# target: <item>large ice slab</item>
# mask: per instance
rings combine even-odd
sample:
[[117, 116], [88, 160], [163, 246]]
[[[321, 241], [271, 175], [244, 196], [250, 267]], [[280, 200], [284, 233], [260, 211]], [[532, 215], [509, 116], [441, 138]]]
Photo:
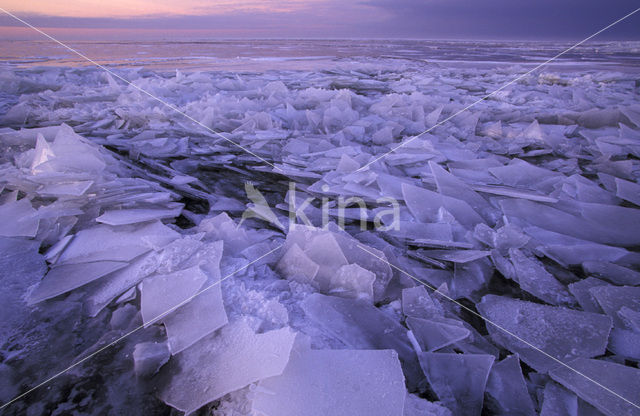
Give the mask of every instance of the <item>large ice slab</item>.
[[515, 249], [509, 249], [510, 259], [514, 269], [515, 279], [522, 289], [542, 300], [553, 305], [573, 305], [575, 301], [568, 291], [566, 287], [562, 284], [550, 273], [546, 270], [541, 262], [534, 258], [526, 256], [521, 250]]
[[5, 237], [35, 237], [38, 230], [39, 220], [36, 210], [32, 206], [28, 199], [23, 198], [17, 201], [8, 202], [0, 205], [0, 218], [4, 219], [0, 224], [0, 236]]
[[168, 380], [167, 384], [160, 389], [159, 395], [162, 400], [173, 407], [188, 414], [192, 413], [201, 407], [233, 391], [237, 390], [257, 381], [282, 374], [288, 362], [295, 335], [288, 327], [260, 334], [256, 334], [242, 321], [227, 326], [218, 333], [210, 334], [189, 348], [174, 356], [161, 372]]
[[608, 416], [629, 415], [640, 415], [640, 369], [601, 360], [579, 358], [567, 363], [570, 368], [564, 367], [558, 367], [550, 372], [551, 377]]
[[419, 354], [420, 364], [432, 388], [442, 403], [450, 409], [454, 414], [467, 415], [480, 415], [482, 411], [485, 387], [495, 357], [491, 355], [435, 353], [424, 352]]
[[[603, 315], [573, 310], [566, 308], [543, 305], [487, 294], [477, 306], [482, 316], [496, 325], [487, 322], [486, 327], [495, 342], [514, 353], [518, 353], [523, 361], [540, 372], [546, 372], [561, 364], [538, 351], [541, 350], [564, 363], [578, 357], [590, 358], [604, 353], [612, 323], [610, 318]], [[514, 335], [527, 342], [530, 346], [513, 336]]]
[[2, 285], [2, 291], [0, 291], [0, 313], [3, 317], [0, 321], [0, 340], [7, 340], [14, 330], [20, 327], [20, 322], [28, 317], [29, 310], [24, 299], [29, 287], [39, 282], [47, 270], [44, 257], [37, 252], [39, 244], [35, 241], [19, 238], [0, 237], [0, 281]]
[[422, 378], [419, 371], [416, 355], [409, 341], [406, 329], [365, 300], [356, 300], [318, 294], [312, 294], [305, 299], [301, 305], [306, 315], [323, 329], [329, 335], [341, 341], [348, 347], [363, 349], [394, 349], [398, 354], [409, 385], [415, 387]]
[[607, 285], [605, 286], [598, 286], [594, 287], [589, 290], [600, 306], [605, 313], [610, 316], [616, 327], [625, 328], [625, 321], [619, 316], [619, 311], [624, 307], [633, 311], [640, 312], [640, 287]]
[[[165, 324], [171, 353], [175, 354], [187, 348], [206, 335], [227, 324], [227, 316], [224, 308], [219, 280], [219, 263], [222, 251], [222, 242], [213, 245], [207, 260], [208, 264], [202, 266], [198, 265], [168, 274], [160, 274], [148, 277], [141, 283], [141, 310], [144, 323], [154, 322], [158, 319]], [[203, 268], [209, 272], [203, 272]]]
[[97, 222], [115, 226], [120, 225], [133, 224], [169, 218], [173, 218], [179, 216], [182, 210], [183, 206], [182, 204], [177, 204], [177, 207], [170, 209], [145, 209], [141, 208], [114, 210], [107, 211], [100, 216], [96, 218]]
[[518, 355], [514, 354], [493, 365], [489, 377], [486, 390], [488, 395], [492, 398], [490, 405], [493, 413], [499, 415], [511, 415], [532, 416], [536, 414], [533, 403], [529, 394], [525, 380], [523, 376]]
[[258, 415], [269, 416], [314, 416], [337, 415], [403, 416], [403, 408], [406, 392], [403, 373], [395, 350], [300, 350], [295, 349], [282, 375], [263, 380], [258, 384], [252, 408]]
[[113, 227], [106, 225], [99, 225], [81, 230], [74, 237], [57, 259], [58, 264], [65, 264], [107, 260], [114, 261], [129, 261], [153, 249], [165, 246], [179, 237], [179, 233], [173, 230], [159, 222], [155, 222], [139, 227], [132, 226], [124, 227]]
[[451, 345], [468, 337], [471, 332], [455, 321], [449, 322], [442, 319], [442, 321], [430, 320], [413, 317], [408, 317], [406, 320], [407, 325], [416, 339], [422, 351], [428, 352], [432, 352]]
[[84, 285], [118, 270], [128, 266], [127, 262], [107, 261], [98, 261], [94, 262], [62, 265], [54, 267], [50, 270], [37, 287], [29, 294], [29, 303], [34, 304], [57, 296]]

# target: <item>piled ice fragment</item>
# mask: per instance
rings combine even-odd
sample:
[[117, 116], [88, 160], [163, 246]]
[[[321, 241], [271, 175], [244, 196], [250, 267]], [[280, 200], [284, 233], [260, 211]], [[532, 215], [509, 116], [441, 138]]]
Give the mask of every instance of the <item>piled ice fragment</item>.
[[[53, 310], [54, 302], [80, 302], [90, 317], [110, 316], [112, 328], [128, 328], [129, 320], [160, 330], [158, 340], [137, 343], [130, 358], [131, 371], [157, 386], [162, 401], [188, 414], [208, 405], [215, 412], [238, 399], [244, 408], [266, 415], [309, 414], [392, 415], [443, 414], [638, 414], [640, 311], [639, 233], [640, 211], [638, 106], [627, 78], [611, 73], [546, 73], [528, 78], [424, 135], [416, 136], [474, 100], [487, 86], [511, 79], [511, 70], [488, 72], [430, 67], [401, 71], [385, 60], [366, 68], [268, 76], [201, 73], [150, 76], [130, 70], [132, 79], [276, 166], [272, 168], [213, 135], [154, 109], [155, 104], [110, 80], [95, 77], [96, 95], [82, 100], [85, 86], [69, 81], [56, 91], [44, 92], [46, 73], [39, 84], [29, 84], [29, 95], [2, 117], [6, 125], [69, 123], [33, 129], [0, 129], [0, 218], [0, 231], [3, 268], [16, 267], [23, 281], [3, 272], [0, 277], [15, 295], [7, 311]], [[251, 179], [270, 210], [249, 202], [229, 172]], [[2, 335], [11, 336], [20, 325], [18, 313], [8, 312]], [[339, 207], [338, 197], [360, 197], [366, 206]], [[370, 164], [397, 144], [411, 138], [407, 145]], [[280, 249], [255, 264], [248, 263], [282, 244]], [[283, 226], [292, 215], [304, 225]], [[296, 181], [296, 195], [284, 184], [284, 180]], [[55, 102], [75, 103], [71, 112]], [[64, 77], [96, 75], [85, 70]], [[316, 199], [301, 212], [300, 205], [308, 198]], [[178, 217], [191, 228], [170, 224]], [[198, 202], [211, 210], [188, 208]]]

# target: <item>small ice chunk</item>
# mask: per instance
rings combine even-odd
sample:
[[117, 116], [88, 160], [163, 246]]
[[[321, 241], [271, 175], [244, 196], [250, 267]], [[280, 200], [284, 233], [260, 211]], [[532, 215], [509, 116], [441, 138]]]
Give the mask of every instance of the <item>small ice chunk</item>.
[[480, 415], [482, 411], [485, 387], [495, 357], [491, 355], [474, 354], [438, 353], [423, 352], [419, 354], [420, 364], [433, 390], [438, 396], [441, 402], [451, 410], [453, 414]]
[[373, 302], [373, 284], [376, 278], [375, 274], [370, 271], [363, 268], [356, 264], [342, 265], [331, 279], [330, 288], [330, 293], [340, 296], [350, 298], [358, 298], [367, 299]]
[[416, 220], [420, 222], [427, 223], [438, 222], [441, 214], [441, 208], [445, 208], [461, 224], [469, 229], [473, 228], [476, 224], [484, 222], [478, 213], [466, 202], [462, 200], [446, 196], [428, 189], [402, 183], [401, 185], [403, 198], [405, 201], [409, 210]]
[[453, 324], [457, 321], [446, 322], [423, 319], [409, 316], [406, 320], [407, 325], [415, 337], [422, 351], [431, 352], [435, 351], [453, 344], [466, 338], [470, 335], [470, 331], [465, 328], [461, 325]]
[[218, 399], [226, 394], [263, 379], [280, 375], [286, 367], [296, 335], [288, 327], [256, 335], [244, 321], [225, 326], [221, 331], [210, 334], [187, 349], [178, 354], [163, 368], [162, 372], [170, 381], [160, 389], [159, 396], [165, 403], [187, 414], [192, 413], [206, 404]]
[[478, 213], [491, 223], [494, 223], [497, 218], [496, 213], [496, 208], [492, 207], [487, 201], [464, 182], [445, 170], [438, 164], [429, 160], [429, 166], [435, 179], [438, 190], [441, 194], [462, 200], [466, 202]]
[[0, 217], [2, 220], [0, 223], [0, 237], [35, 237], [38, 231], [39, 221], [36, 210], [32, 206], [28, 199], [24, 198], [14, 202], [10, 202], [0, 205]]
[[85, 263], [60, 265], [52, 268], [43, 279], [40, 283], [30, 294], [28, 299], [30, 304], [34, 304], [57, 296], [77, 288], [118, 270], [128, 266], [127, 262], [107, 261], [98, 261]]
[[[640, 415], [640, 409], [637, 404], [640, 396], [640, 369], [601, 360], [583, 358], [579, 358], [567, 363], [570, 368], [560, 366], [550, 372], [550, 376], [556, 381], [575, 393], [582, 399], [595, 407], [607, 416], [631, 415]], [[600, 386], [604, 386], [623, 398], [617, 396]]]
[[[487, 329], [492, 338], [496, 343], [513, 352], [518, 353], [523, 361], [540, 372], [546, 372], [560, 364], [537, 350], [539, 349], [563, 362], [578, 357], [593, 357], [604, 353], [612, 323], [610, 318], [603, 315], [573, 310], [567, 308], [544, 305], [493, 295], [486, 295], [476, 306], [481, 315], [488, 320]], [[511, 335], [512, 333], [528, 343], [528, 345]], [[496, 327], [491, 322], [500, 327]]]
[[493, 414], [500, 415], [512, 415], [531, 416], [535, 415], [534, 405], [528, 392], [526, 383], [523, 376], [518, 355], [514, 354], [493, 365], [489, 377], [487, 385], [487, 393], [493, 400], [490, 405]]
[[203, 285], [207, 279], [207, 277], [198, 265], [190, 268], [178, 271], [165, 275], [158, 275], [152, 276], [144, 280], [141, 285], [141, 292], [142, 296], [141, 305], [141, 310], [143, 321], [146, 325], [155, 320], [166, 312], [174, 308], [194, 295]]
[[548, 303], [555, 305], [574, 305], [575, 301], [564, 285], [560, 283], [557, 279], [546, 270], [541, 262], [536, 259], [526, 256], [521, 250], [515, 249], [510, 249], [509, 252], [511, 262], [514, 268], [515, 279], [523, 290]]
[[576, 395], [568, 391], [553, 381], [549, 381], [546, 385], [542, 393], [542, 405], [540, 413], [541, 416], [554, 416], [559, 415], [578, 416], [578, 401]]
[[590, 291], [591, 288], [599, 286], [607, 285], [607, 282], [601, 280], [591, 276], [576, 282], [568, 285], [568, 289], [576, 299], [585, 312], [602, 313], [602, 310]]
[[440, 260], [448, 261], [456, 263], [468, 263], [485, 257], [490, 255], [490, 251], [480, 250], [430, 250], [428, 251], [424, 251], [422, 254], [428, 257], [433, 258]]
[[387, 126], [375, 132], [372, 136], [372, 142], [377, 145], [385, 145], [389, 144], [393, 142], [393, 130], [391, 126]]
[[75, 181], [73, 182], [60, 182], [47, 185], [37, 191], [38, 195], [49, 196], [80, 196], [84, 194], [91, 186], [95, 182], [91, 181]]
[[314, 279], [314, 283], [322, 292], [329, 292], [331, 285], [331, 281], [340, 267], [349, 264], [332, 233], [328, 232], [315, 235], [308, 243], [305, 252], [309, 258], [319, 266], [318, 273]]
[[317, 274], [319, 269], [318, 265], [310, 259], [298, 245], [294, 243], [284, 254], [277, 264], [276, 269], [278, 272], [286, 278], [298, 281], [304, 283], [311, 283]]
[[640, 312], [640, 287], [625, 286], [621, 287], [610, 285], [593, 287], [589, 290], [602, 308], [604, 312], [612, 318], [615, 326], [621, 328], [625, 328], [625, 322], [618, 314], [622, 307], [626, 307], [631, 310]]
[[164, 343], [152, 342], [146, 342], [135, 345], [134, 352], [133, 351], [134, 371], [137, 377], [148, 377], [158, 372], [159, 369], [169, 360], [170, 356], [168, 345]]
[[614, 328], [611, 332], [608, 346], [608, 350], [617, 355], [629, 360], [640, 361], [640, 333], [636, 331]]
[[426, 319], [444, 316], [444, 311], [438, 301], [434, 300], [429, 294], [423, 284], [415, 287], [402, 289], [402, 306], [403, 314], [408, 317], [413, 317]]
[[541, 191], [546, 193], [553, 190], [553, 184], [557, 183], [564, 179], [564, 175], [560, 173], [556, 172], [533, 165], [525, 161], [518, 159], [513, 159], [509, 165], [498, 167], [490, 167], [489, 171], [505, 185], [515, 187]]
[[623, 321], [625, 322], [626, 326], [630, 328], [635, 331], [640, 333], [640, 311], [635, 311], [625, 306], [623, 306], [618, 312], [618, 314]]
[[145, 222], [169, 218], [174, 218], [180, 215], [180, 214], [184, 205], [180, 204], [176, 207], [171, 209], [144, 209], [136, 208], [132, 209], [110, 210], [95, 219], [98, 222], [114, 226], [132, 224]]
[[623, 285], [629, 285], [633, 286], [640, 285], [640, 272], [610, 262], [586, 261], [582, 263], [583, 270], [587, 273], [610, 281], [616, 284]]
[[618, 197], [633, 203], [638, 206], [640, 206], [640, 185], [636, 183], [624, 180], [619, 178], [615, 178], [616, 187], [617, 191], [616, 194]]
[[403, 373], [395, 350], [313, 350], [299, 351], [295, 348], [282, 375], [262, 380], [256, 390], [252, 410], [258, 414], [266, 416], [315, 416], [336, 415], [403, 416], [403, 408], [406, 392]]

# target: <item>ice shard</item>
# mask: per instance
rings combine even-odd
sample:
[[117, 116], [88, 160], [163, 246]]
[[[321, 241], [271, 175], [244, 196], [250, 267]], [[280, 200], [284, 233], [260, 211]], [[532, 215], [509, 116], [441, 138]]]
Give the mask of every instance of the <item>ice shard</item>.
[[403, 416], [403, 408], [406, 392], [403, 373], [395, 350], [294, 350], [282, 375], [260, 381], [256, 390], [252, 408], [257, 415], [270, 416], [313, 416], [338, 415]]
[[409, 386], [415, 388], [422, 378], [418, 366], [416, 354], [409, 341], [406, 329], [365, 300], [356, 300], [318, 294], [312, 294], [305, 299], [301, 305], [306, 315], [328, 334], [344, 343], [347, 347], [362, 349], [393, 349], [397, 352], [403, 367]]
[[514, 354], [493, 365], [489, 377], [486, 389], [488, 396], [492, 398], [490, 406], [494, 414], [501, 415], [509, 415], [532, 416], [536, 414], [533, 403], [529, 394], [525, 380], [523, 376], [518, 355]]
[[420, 364], [433, 390], [443, 404], [451, 410], [453, 414], [466, 415], [480, 415], [482, 410], [486, 383], [495, 357], [488, 355], [467, 354], [433, 353], [424, 352], [419, 354]]
[[244, 387], [257, 381], [282, 374], [288, 362], [295, 335], [288, 327], [256, 335], [245, 322], [237, 322], [227, 326], [218, 332], [210, 334], [179, 354], [175, 355], [160, 373], [168, 380], [159, 392], [159, 397], [167, 404], [187, 414], [191, 414], [206, 404], [218, 399], [226, 394]]
[[640, 369], [601, 360], [583, 358], [579, 358], [567, 363], [568, 367], [558, 367], [550, 372], [550, 376], [556, 381], [575, 393], [581, 398], [595, 407], [601, 412], [608, 416], [629, 415], [633, 416], [640, 415], [640, 404], [637, 400], [640, 396]]
[[486, 327], [494, 341], [511, 352], [518, 353], [523, 361], [540, 372], [547, 372], [561, 364], [547, 355], [549, 355], [562, 362], [566, 362], [575, 358], [582, 357], [588, 358], [600, 355], [605, 352], [612, 323], [609, 317], [598, 314], [573, 310], [567, 308], [543, 305], [487, 294], [477, 306], [481, 315], [488, 320]]

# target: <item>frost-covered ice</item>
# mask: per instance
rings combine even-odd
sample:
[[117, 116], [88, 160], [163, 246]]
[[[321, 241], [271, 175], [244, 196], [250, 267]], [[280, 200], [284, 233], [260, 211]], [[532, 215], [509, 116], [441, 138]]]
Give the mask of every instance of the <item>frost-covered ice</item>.
[[[307, 61], [283, 59], [270, 70], [222, 70], [248, 64], [246, 58], [217, 60], [218, 69], [166, 71], [166, 67], [113, 67], [116, 72], [239, 145], [232, 144], [98, 69], [4, 66], [0, 73], [0, 278], [2, 284], [0, 338], [0, 399], [4, 402], [87, 356], [87, 361], [7, 407], [15, 414], [152, 414], [172, 411], [220, 415], [478, 415], [482, 414], [557, 415], [638, 414], [640, 342], [640, 106], [638, 102], [637, 43], [602, 44], [577, 48], [581, 63], [567, 60], [529, 75], [425, 134], [420, 134], [523, 73], [529, 66], [515, 64], [430, 62], [430, 56], [447, 57], [460, 46], [445, 42], [423, 59], [385, 53]], [[522, 46], [504, 51], [516, 62], [539, 59], [540, 53]], [[402, 40], [404, 46], [425, 54], [425, 44]], [[103, 347], [129, 333], [116, 346]]]

